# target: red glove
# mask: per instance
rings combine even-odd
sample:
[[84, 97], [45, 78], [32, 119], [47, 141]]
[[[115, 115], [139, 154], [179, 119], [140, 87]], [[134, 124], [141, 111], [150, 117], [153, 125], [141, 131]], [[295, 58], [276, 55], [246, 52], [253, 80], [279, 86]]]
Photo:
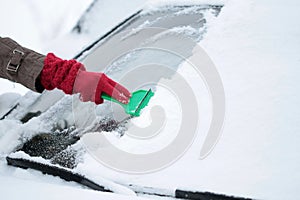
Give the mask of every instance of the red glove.
[[112, 80], [102, 73], [91, 72], [87, 72], [82, 64], [74, 60], [63, 60], [57, 57], [54, 54], [50, 53], [46, 57], [44, 63], [44, 67], [41, 73], [41, 83], [45, 89], [50, 90], [57, 88], [63, 90], [67, 94], [71, 94], [80, 93], [81, 100], [85, 102], [87, 101], [91, 101], [99, 104], [103, 103], [103, 99], [101, 97], [102, 92], [106, 93], [122, 103], [128, 103], [131, 94], [126, 88]]

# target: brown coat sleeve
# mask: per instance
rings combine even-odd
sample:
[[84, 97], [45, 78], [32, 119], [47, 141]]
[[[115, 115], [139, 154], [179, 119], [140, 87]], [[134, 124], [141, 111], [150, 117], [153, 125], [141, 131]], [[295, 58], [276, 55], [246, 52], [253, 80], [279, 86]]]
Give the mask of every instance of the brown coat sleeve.
[[0, 38], [0, 77], [3, 78], [8, 79], [12, 81], [20, 83], [33, 91], [42, 92], [44, 89], [40, 83], [39, 77], [44, 65], [45, 56], [29, 49], [23, 47], [13, 40], [9, 38]]

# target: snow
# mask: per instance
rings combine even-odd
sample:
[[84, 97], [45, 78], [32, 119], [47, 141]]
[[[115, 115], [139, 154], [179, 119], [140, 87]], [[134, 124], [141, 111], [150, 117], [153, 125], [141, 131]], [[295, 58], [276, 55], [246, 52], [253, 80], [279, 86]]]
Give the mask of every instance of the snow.
[[144, 6], [144, 7], [147, 11], [148, 12], [155, 11], [160, 8], [163, 7], [173, 5], [173, 6], [185, 4], [183, 5], [223, 5], [229, 0], [183, 0], [185, 1], [179, 0], [169, 0], [165, 1], [159, 0], [148, 0]]
[[[102, 1], [98, 1], [92, 9], [87, 14], [80, 18], [80, 35], [77, 34], [77, 29], [61, 37], [56, 38], [51, 44], [47, 46], [46, 51], [53, 51], [59, 56], [66, 58], [72, 58], [78, 53], [86, 46], [93, 42], [100, 37], [109, 31], [117, 25], [122, 21], [130, 16], [134, 13], [141, 9], [146, 0], [132, 0], [128, 3], [124, 4], [124, 1], [120, 0], [114, 0], [113, 2], [106, 0]], [[66, 45], [61, 45], [63, 43]]]
[[[227, 109], [225, 125], [223, 135], [212, 156], [202, 163], [210, 164], [210, 160], [223, 164], [221, 168], [216, 166], [209, 170], [215, 174], [214, 181], [221, 182], [228, 181], [231, 185], [233, 190], [240, 192], [248, 188], [243, 193], [261, 199], [292, 199], [296, 197], [300, 179], [299, 168], [299, 145], [300, 139], [297, 134], [300, 130], [299, 123], [299, 86], [296, 74], [299, 74], [299, 56], [295, 53], [299, 51], [300, 38], [299, 40], [300, 29], [295, 20], [300, 17], [298, 11], [300, 4], [296, 1], [279, 2], [269, 1], [230, 1], [222, 10], [217, 20], [213, 22], [206, 37], [201, 43], [215, 62], [223, 81], [227, 100]], [[215, 183], [208, 183], [212, 188]], [[206, 177], [212, 176], [209, 172]]]
[[[219, 16], [208, 24], [208, 32], [199, 44], [205, 49], [216, 65], [224, 85], [226, 97], [226, 118], [222, 136], [216, 147], [208, 157], [203, 160], [199, 160], [199, 152], [204, 138], [204, 134], [199, 134], [191, 147], [182, 158], [169, 167], [157, 172], [141, 175], [126, 174], [112, 170], [96, 161], [91, 155], [85, 154], [84, 161], [85, 165], [78, 165], [77, 171], [90, 172], [89, 176], [98, 176], [121, 183], [131, 183], [172, 189], [176, 187], [263, 199], [294, 199], [298, 197], [298, 189], [300, 185], [300, 176], [299, 147], [300, 139], [298, 135], [300, 122], [299, 95], [300, 88], [298, 79], [300, 59], [298, 54], [300, 45], [299, 9], [300, 3], [295, 0], [288, 0], [283, 2], [267, 0], [227, 0], [225, 1], [213, 1], [214, 4], [225, 4]], [[38, 119], [33, 119], [27, 124], [23, 125], [15, 119], [0, 120], [0, 159], [0, 192], [1, 198], [17, 199], [22, 198], [65, 198], [63, 194], [68, 194], [68, 198], [75, 199], [93, 199], [97, 198], [108, 199], [140, 199], [140, 197], [126, 197], [114, 194], [101, 193], [85, 189], [73, 183], [67, 183], [51, 176], [44, 176], [31, 170], [26, 171], [5, 166], [4, 156], [18, 145], [20, 136], [32, 137], [37, 129], [48, 131], [58, 118], [51, 118], [57, 110], [65, 107], [70, 98], [66, 97]], [[54, 27], [50, 34], [43, 24], [37, 28], [33, 23], [44, 24], [40, 22], [31, 22], [28, 26], [29, 31], [22, 35], [14, 29], [13, 34], [1, 30], [0, 34], [10, 34], [21, 43], [38, 50], [44, 49], [57, 51], [59, 55], [69, 57], [85, 45], [96, 38], [97, 33], [103, 33], [110, 29], [112, 20], [116, 22], [129, 16], [129, 14], [139, 9], [142, 3], [138, 1], [126, 4], [127, 9], [123, 9], [122, 1], [117, 5], [104, 0], [99, 10], [103, 9], [102, 13], [90, 17], [96, 16], [94, 23], [105, 17], [109, 20], [102, 23], [103, 27], [86, 25], [83, 36], [68, 33], [72, 26], [60, 26], [61, 17], [41, 17], [40, 19]], [[148, 144], [139, 145], [125, 137], [120, 140], [112, 137], [111, 142], [121, 143], [120, 147], [129, 151], [142, 151], [143, 145], [145, 152], [153, 151]], [[20, 10], [26, 10], [27, 4], [21, 1], [11, 1], [1, 8], [1, 14], [16, 2], [20, 4]], [[147, 7], [154, 10], [170, 1], [156, 1], [148, 2]], [[43, 13], [45, 2], [29, 1], [36, 6], [35, 12]], [[2, 81], [0, 93], [12, 90], [13, 86]], [[66, 17], [62, 23], [73, 24], [79, 16], [73, 18], [70, 13], [70, 18]], [[143, 118], [137, 119], [135, 123], [149, 124], [148, 113]], [[187, 76], [192, 77], [192, 73], [187, 71], [182, 65], [179, 70]], [[83, 7], [90, 4], [79, 1], [76, 12]], [[212, 3], [208, 1], [186, 1], [187, 4], [197, 3]], [[48, 39], [50, 44], [43, 44], [39, 38]], [[62, 11], [71, 4], [66, 2], [58, 13]], [[29, 12], [23, 12], [25, 19], [30, 19]], [[57, 39], [52, 37], [56, 30], [59, 34]], [[24, 129], [31, 130], [30, 134], [19, 131]], [[209, 123], [209, 119], [205, 119], [204, 128]], [[172, 1], [172, 4], [178, 4], [183, 1]], [[163, 90], [158, 90], [158, 94], [164, 94]], [[203, 105], [209, 105], [204, 98]], [[109, 16], [117, 16], [110, 20]], [[198, 90], [203, 86], [195, 86]], [[43, 124], [46, 119], [50, 123]], [[176, 104], [175, 99], [170, 105]], [[154, 99], [153, 104], [160, 99]], [[77, 40], [79, 44], [72, 44]], [[33, 193], [32, 188], [37, 188]], [[30, 37], [29, 43], [26, 38]], [[68, 48], [73, 49], [67, 52]]]
[[20, 99], [21, 95], [17, 93], [6, 93], [1, 95], [0, 96], [0, 103], [1, 101], [0, 108], [0, 117], [1, 117], [7, 113], [8, 111], [9, 113], [9, 109], [13, 108], [17, 103], [17, 101]]
[[[23, 179], [11, 177], [1, 177], [0, 181], [1, 189], [1, 198], [6, 199], [55, 199], [59, 200], [72, 199], [81, 199], [92, 200], [96, 199], [115, 200], [125, 200], [124, 195], [121, 195], [113, 193], [99, 193], [99, 192], [84, 188], [77, 188], [73, 186], [59, 185], [54, 182], [52, 183], [33, 181], [29, 179]], [[148, 198], [146, 198], [131, 196], [127, 199], [138, 200], [144, 200]]]
[[[133, 191], [128, 188], [121, 185], [117, 184], [113, 182], [102, 178], [103, 177], [97, 177], [92, 173], [90, 174], [85, 174], [85, 177], [90, 179], [94, 181], [100, 185], [105, 186], [107, 190], [108, 189], [112, 191], [117, 194], [121, 194], [125, 195], [136, 196], [136, 195]], [[10, 158], [25, 159], [30, 160], [43, 164], [51, 166], [55, 166], [60, 167], [60, 166], [56, 164], [52, 164], [50, 161], [45, 159], [41, 157], [37, 157], [31, 158], [29, 155], [22, 151], [21, 151], [14, 153], [10, 154]], [[71, 170], [67, 168], [62, 168], [68, 171], [72, 171]], [[78, 171], [80, 174], [80, 169]]]
[[[63, 2], [59, 0], [46, 1], [30, 0], [31, 1], [14, 0], [8, 1], [0, 0], [0, 25], [1, 23], [0, 32], [0, 37], [8, 37], [12, 38], [25, 47], [30, 48], [38, 52], [46, 54], [49, 50], [48, 46], [51, 46], [53, 42], [57, 37], [61, 37], [70, 32], [83, 13], [93, 1], [91, 0], [77, 0], [75, 4], [73, 0], [64, 0]], [[0, 87], [0, 94], [8, 92], [16, 92], [23, 95], [29, 90], [20, 84], [10, 82], [0, 78], [1, 89]]]
[[62, 2], [58, 0], [54, 0], [50, 2], [44, 2], [36, 0], [25, 1], [19, 0], [15, 0], [7, 1], [1, 0], [1, 9], [0, 7], [1, 15], [0, 22], [2, 26], [0, 29], [0, 33], [1, 37], [10, 37], [14, 39], [24, 46], [35, 50], [39, 52], [44, 53], [43, 49], [57, 37], [59, 37], [71, 31], [74, 25], [92, 2], [92, 0], [77, 0], [75, 4], [72, 0], [65, 0]]

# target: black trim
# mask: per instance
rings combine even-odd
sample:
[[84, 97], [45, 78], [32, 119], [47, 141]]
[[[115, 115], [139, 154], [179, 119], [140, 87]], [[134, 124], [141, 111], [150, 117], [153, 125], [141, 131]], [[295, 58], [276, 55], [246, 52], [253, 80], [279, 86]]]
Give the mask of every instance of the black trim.
[[175, 192], [175, 197], [177, 198], [195, 200], [250, 200], [252, 199], [246, 198], [236, 197], [232, 196], [228, 196], [220, 194], [210, 193], [212, 192], [203, 192], [193, 191], [195, 192], [183, 190], [177, 189]]
[[113, 191], [109, 190], [104, 186], [102, 186], [98, 184], [79, 174], [69, 171], [65, 169], [40, 163], [39, 163], [21, 158], [16, 158], [6, 157], [7, 163], [9, 165], [22, 168], [25, 169], [29, 169], [27, 168], [34, 169], [40, 171], [45, 174], [56, 176], [57, 176], [67, 181], [73, 181], [85, 186], [94, 190], [106, 192], [111, 192]]
[[117, 30], [126, 23], [131, 20], [135, 17], [139, 15], [142, 11], [143, 10], [140, 10], [138, 11], [132, 15], [127, 18], [116, 26], [109, 31], [98, 39], [89, 45], [85, 48], [79, 53], [76, 55], [75, 55], [73, 59], [77, 59], [81, 57], [84, 53], [84, 52], [88, 51], [94, 47], [96, 45], [102, 40], [109, 36], [110, 35]]
[[7, 116], [15, 109], [19, 106], [19, 103], [18, 103], [12, 107], [9, 111], [0, 118], [0, 120], [2, 120]]
[[35, 117], [37, 117], [41, 115], [43, 113], [40, 111], [36, 111], [38, 112], [29, 112], [20, 120], [23, 124], [26, 123], [31, 119]]
[[[73, 181], [85, 186], [89, 188], [97, 191], [108, 192], [113, 192], [104, 186], [102, 186], [81, 175], [71, 171], [56, 166], [48, 165], [25, 159], [21, 158], [16, 158], [6, 157], [7, 164], [25, 169], [33, 169], [43, 172], [41, 173], [57, 176], [67, 181]], [[122, 185], [129, 188], [137, 194], [141, 194], [153, 196], [167, 197], [172, 198], [178, 199], [201, 200], [251, 200], [250, 198], [246, 198], [231, 196], [227, 196], [222, 194], [218, 194], [209, 192], [190, 191], [186, 190], [176, 189], [175, 192], [169, 193], [164, 193], [162, 189], [151, 187], [138, 186], [133, 184], [126, 185]]]

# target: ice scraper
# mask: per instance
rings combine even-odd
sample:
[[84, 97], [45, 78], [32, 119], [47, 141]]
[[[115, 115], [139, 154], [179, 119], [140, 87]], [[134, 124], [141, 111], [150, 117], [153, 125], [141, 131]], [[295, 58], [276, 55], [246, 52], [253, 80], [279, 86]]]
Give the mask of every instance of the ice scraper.
[[140, 113], [143, 108], [147, 106], [151, 98], [154, 94], [154, 92], [150, 89], [148, 90], [138, 90], [134, 92], [133, 92], [128, 104], [124, 104], [118, 101], [105, 93], [104, 92], [101, 96], [102, 98], [119, 104], [123, 107], [126, 113], [132, 116], [140, 116]]

